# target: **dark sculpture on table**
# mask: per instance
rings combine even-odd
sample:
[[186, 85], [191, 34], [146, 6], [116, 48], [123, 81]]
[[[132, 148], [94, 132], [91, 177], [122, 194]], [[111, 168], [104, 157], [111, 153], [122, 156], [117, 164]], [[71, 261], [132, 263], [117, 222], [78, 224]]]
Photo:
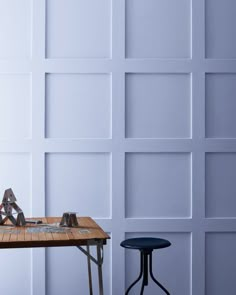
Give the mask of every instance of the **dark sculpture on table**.
[[[21, 226], [26, 224], [26, 223], [23, 211], [22, 210], [16, 203], [16, 198], [11, 188], [10, 188], [6, 190], [3, 197], [2, 202], [0, 205], [0, 225], [2, 225], [8, 220], [10, 220], [13, 225], [17, 226]], [[16, 218], [12, 215], [17, 213], [17, 217]], [[4, 211], [1, 210], [4, 209]], [[4, 215], [4, 219], [3, 217]]]

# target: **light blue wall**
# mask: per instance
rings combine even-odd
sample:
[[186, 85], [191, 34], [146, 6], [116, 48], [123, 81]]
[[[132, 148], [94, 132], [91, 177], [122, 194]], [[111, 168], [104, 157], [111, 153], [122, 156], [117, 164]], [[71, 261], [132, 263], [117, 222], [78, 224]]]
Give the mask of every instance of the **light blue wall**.
[[[118, 244], [127, 237], [142, 236], [162, 237], [171, 240], [172, 247], [154, 252], [154, 273], [173, 295], [222, 295], [235, 293], [236, 195], [236, 115], [236, 62], [236, 0], [6, 0], [1, 0], [0, 6], [0, 188], [3, 193], [6, 188], [12, 187], [22, 208], [27, 216], [59, 216], [66, 210], [77, 211], [80, 216], [91, 215], [112, 237], [105, 249], [104, 274], [105, 295], [121, 295], [138, 273], [139, 259], [137, 251], [125, 251]], [[86, 258], [73, 248], [45, 249], [0, 251], [1, 268], [0, 273], [2, 292], [11, 295], [19, 294], [30, 295], [89, 295], [86, 268]], [[162, 294], [150, 283], [144, 295]], [[97, 284], [97, 274], [94, 266], [93, 275]], [[131, 295], [140, 294], [137, 286]]]

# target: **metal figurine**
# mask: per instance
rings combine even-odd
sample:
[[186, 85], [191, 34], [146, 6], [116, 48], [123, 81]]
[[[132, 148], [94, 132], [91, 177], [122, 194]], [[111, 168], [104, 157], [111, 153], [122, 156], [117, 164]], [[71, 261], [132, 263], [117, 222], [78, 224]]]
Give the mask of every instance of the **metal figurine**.
[[[2, 225], [9, 219], [12, 223], [13, 225], [18, 226], [25, 225], [26, 223], [23, 211], [21, 209], [16, 203], [16, 198], [11, 188], [6, 190], [3, 197], [2, 202], [0, 205], [0, 225]], [[16, 218], [12, 215], [14, 214], [18, 214]], [[13, 213], [14, 210], [16, 213]], [[1, 210], [4, 209], [4, 211]], [[2, 217], [5, 216], [4, 218]]]
[[60, 225], [60, 226], [71, 227], [76, 227], [78, 226], [78, 222], [76, 217], [76, 213], [74, 212], [65, 212], [65, 214], [64, 212], [61, 220]]

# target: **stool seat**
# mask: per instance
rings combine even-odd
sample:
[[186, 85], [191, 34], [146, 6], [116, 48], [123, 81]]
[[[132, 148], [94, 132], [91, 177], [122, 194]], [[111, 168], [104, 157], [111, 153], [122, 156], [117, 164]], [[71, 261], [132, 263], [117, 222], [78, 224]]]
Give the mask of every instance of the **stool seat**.
[[165, 248], [170, 246], [172, 244], [167, 240], [159, 238], [145, 237], [141, 237], [139, 238], [133, 238], [124, 240], [120, 245], [125, 248], [143, 250], [149, 250]]

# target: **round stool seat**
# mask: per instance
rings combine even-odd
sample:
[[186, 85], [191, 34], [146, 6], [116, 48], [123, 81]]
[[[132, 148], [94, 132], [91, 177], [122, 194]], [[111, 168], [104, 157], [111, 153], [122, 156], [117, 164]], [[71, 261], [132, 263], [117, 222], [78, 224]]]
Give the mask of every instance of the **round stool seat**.
[[172, 244], [167, 240], [159, 238], [145, 237], [140, 237], [138, 238], [133, 238], [124, 240], [120, 245], [125, 248], [143, 250], [149, 250], [165, 248], [170, 246]]

